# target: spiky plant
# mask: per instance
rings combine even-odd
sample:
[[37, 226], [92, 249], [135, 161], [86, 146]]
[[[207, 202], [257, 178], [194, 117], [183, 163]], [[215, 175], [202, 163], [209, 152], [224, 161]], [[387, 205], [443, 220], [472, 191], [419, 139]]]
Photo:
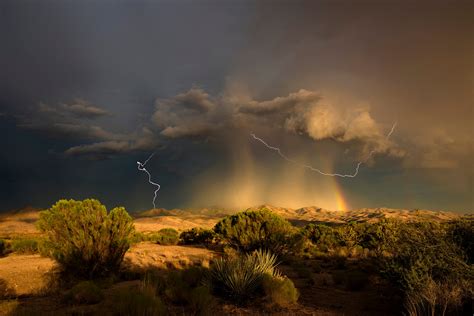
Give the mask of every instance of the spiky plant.
[[234, 258], [221, 258], [215, 261], [211, 269], [211, 279], [214, 286], [219, 292], [222, 291], [230, 297], [236, 300], [243, 300], [251, 297], [261, 286], [264, 275], [280, 276], [280, 272], [276, 269], [277, 263], [277, 257], [268, 251], [262, 250], [255, 250], [257, 251]]

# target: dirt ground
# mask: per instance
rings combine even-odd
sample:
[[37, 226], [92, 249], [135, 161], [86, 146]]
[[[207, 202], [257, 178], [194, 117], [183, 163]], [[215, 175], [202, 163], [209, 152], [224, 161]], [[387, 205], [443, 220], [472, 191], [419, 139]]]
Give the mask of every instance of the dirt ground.
[[[308, 276], [302, 277], [298, 276], [298, 272], [289, 265], [284, 265], [279, 268], [293, 280], [300, 293], [299, 305], [283, 310], [269, 310], [258, 304], [253, 304], [249, 306], [236, 306], [221, 300], [216, 311], [219, 315], [351, 315], [397, 315], [397, 307], [393, 305], [396, 300], [392, 296], [392, 290], [382, 285], [372, 285], [357, 291], [348, 290], [341, 286], [336, 286], [329, 273], [312, 273]], [[105, 298], [100, 304], [81, 306], [69, 306], [61, 303], [57, 296], [45, 296], [45, 289], [48, 285], [48, 277], [54, 269], [55, 265], [52, 260], [38, 255], [10, 255], [0, 259], [0, 291], [3, 283], [4, 294], [15, 296], [17, 298], [0, 300], [0, 315], [9, 315], [15, 311], [27, 315], [35, 311], [34, 314], [61, 315], [88, 315], [107, 314], [113, 304], [113, 293], [120, 288], [137, 286], [137, 281], [128, 281], [116, 283], [104, 291]], [[147, 242], [143, 242], [132, 247], [126, 255], [123, 266], [138, 272], [151, 268], [166, 269], [178, 269], [192, 265], [207, 266], [210, 260], [219, 255], [205, 248], [178, 246], [163, 246]]]

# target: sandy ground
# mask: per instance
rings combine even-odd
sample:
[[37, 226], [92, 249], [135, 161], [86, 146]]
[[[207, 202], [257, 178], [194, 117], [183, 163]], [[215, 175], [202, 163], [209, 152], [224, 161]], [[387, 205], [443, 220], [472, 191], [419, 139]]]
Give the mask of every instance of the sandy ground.
[[0, 238], [9, 238], [14, 237], [19, 235], [23, 236], [28, 235], [38, 235], [39, 233], [36, 228], [35, 223], [39, 217], [39, 212], [36, 210], [16, 212], [12, 214], [7, 214], [0, 216]]
[[53, 260], [36, 255], [18, 255], [12, 254], [8, 256], [0, 259], [0, 293], [9, 294], [13, 294], [19, 296], [38, 294], [47, 285], [48, 279], [48, 273], [54, 268], [55, 264]]
[[[28, 296], [40, 294], [48, 284], [49, 277], [49, 273], [53, 271], [55, 264], [53, 260], [37, 255], [20, 255], [12, 254], [8, 256], [0, 259], [0, 295], [15, 296]], [[205, 248], [200, 248], [180, 246], [163, 246], [147, 242], [144, 242], [131, 247], [127, 253], [124, 260], [124, 266], [133, 270], [139, 271], [151, 268], [165, 269], [170, 267], [179, 268], [194, 265], [200, 265], [208, 266], [210, 261], [215, 255], [213, 252]]]
[[205, 248], [182, 246], [163, 246], [149, 242], [143, 242], [133, 246], [127, 253], [124, 260], [124, 265], [132, 270], [145, 270], [149, 268], [178, 268], [193, 265], [204, 266], [208, 266], [210, 261], [217, 255], [215, 253]]
[[186, 216], [181, 217], [175, 216], [164, 216], [144, 218], [139, 218], [134, 221], [136, 230], [142, 232], [148, 232], [155, 231], [159, 230], [163, 228], [174, 228], [181, 231], [195, 227], [211, 228], [217, 223], [220, 218], [217, 218], [213, 216], [203, 216], [199, 215], [195, 216], [191, 216]]

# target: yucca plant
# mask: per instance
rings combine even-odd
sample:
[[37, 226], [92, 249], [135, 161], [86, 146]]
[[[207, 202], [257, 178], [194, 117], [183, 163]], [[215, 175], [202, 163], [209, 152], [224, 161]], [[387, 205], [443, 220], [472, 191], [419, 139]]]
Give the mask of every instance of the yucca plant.
[[277, 257], [268, 251], [262, 250], [255, 250], [257, 251], [234, 258], [221, 258], [216, 260], [211, 268], [211, 280], [215, 289], [226, 294], [230, 297], [236, 300], [244, 300], [252, 296], [262, 285], [262, 280], [265, 275], [276, 276], [280, 276], [280, 272], [276, 269], [277, 263]]

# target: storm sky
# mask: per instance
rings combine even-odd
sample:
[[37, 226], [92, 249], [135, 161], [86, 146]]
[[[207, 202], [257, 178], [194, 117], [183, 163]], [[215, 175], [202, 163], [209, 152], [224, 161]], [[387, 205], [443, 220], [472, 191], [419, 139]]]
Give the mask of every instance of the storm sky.
[[[153, 188], [136, 164], [156, 152], [146, 167], [161, 186], [156, 207], [219, 207], [242, 208], [264, 203], [292, 207], [317, 206], [332, 209], [382, 207], [473, 212], [473, 179], [474, 171], [473, 144], [474, 6], [472, 1], [74, 1], [15, 1], [0, 3], [0, 200], [0, 211], [27, 206], [47, 207], [60, 198], [98, 198], [109, 207], [123, 205], [130, 211], [152, 208]], [[297, 161], [331, 173], [352, 173], [358, 161], [364, 161], [356, 178], [329, 178], [287, 162], [250, 137], [252, 132]], [[398, 125], [389, 139], [385, 138], [395, 121]]]

